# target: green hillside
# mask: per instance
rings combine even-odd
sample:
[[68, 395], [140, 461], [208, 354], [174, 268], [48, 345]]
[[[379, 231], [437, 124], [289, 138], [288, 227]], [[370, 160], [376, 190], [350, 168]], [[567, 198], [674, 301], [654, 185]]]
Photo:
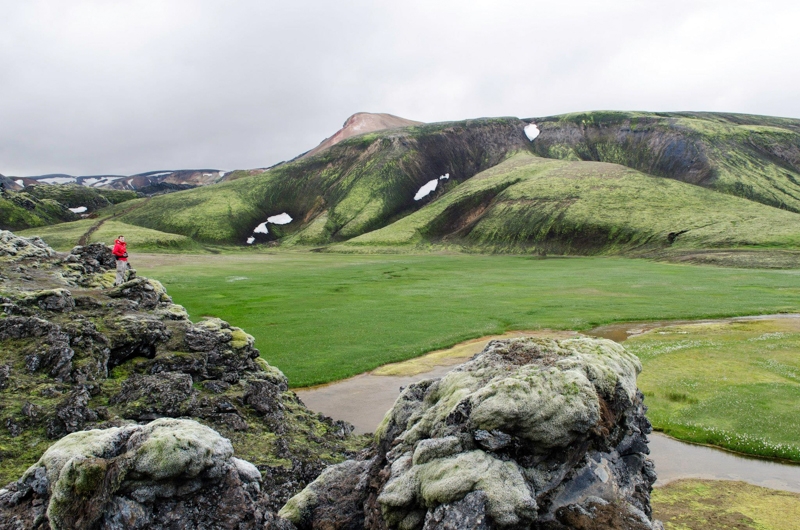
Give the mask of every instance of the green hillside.
[[[114, 210], [116, 222], [182, 236], [201, 244], [244, 246], [251, 236], [256, 245], [265, 243], [346, 251], [375, 251], [444, 248], [482, 252], [530, 252], [568, 254], [683, 252], [715, 249], [789, 251], [768, 261], [779, 267], [797, 263], [800, 238], [800, 120], [729, 114], [697, 113], [592, 112], [534, 119], [496, 118], [415, 126], [352, 137], [310, 158], [300, 159], [266, 170], [236, 171], [226, 182], [129, 203], [135, 207], [103, 209], [100, 216]], [[252, 232], [270, 217], [286, 212], [293, 219], [288, 225], [268, 224], [268, 234]], [[433, 179], [437, 189], [418, 201], [414, 194]], [[530, 142], [523, 130], [531, 122], [540, 129], [540, 135]], [[764, 259], [734, 256], [728, 263], [764, 263]], [[686, 258], [714, 262], [713, 256]]]
[[41, 184], [26, 187], [24, 192], [38, 199], [52, 199], [69, 208], [87, 207], [87, 212], [92, 212], [113, 204], [117, 204], [137, 198], [138, 194], [133, 191], [96, 188], [74, 184]]
[[736, 114], [713, 113], [588, 112], [533, 119], [542, 132], [533, 144], [535, 152], [541, 156], [561, 159], [618, 163], [650, 174], [696, 184], [779, 208], [800, 212], [800, 120]]
[[68, 210], [66, 206], [52, 199], [38, 199], [24, 192], [4, 191], [0, 195], [0, 229], [17, 230], [32, 227], [44, 226], [74, 220], [78, 218], [76, 214]]
[[204, 242], [243, 244], [256, 226], [272, 215], [286, 212], [296, 221], [283, 227], [271, 226], [269, 240], [292, 234], [297, 241], [309, 244], [321, 244], [349, 239], [385, 225], [418, 207], [412, 197], [425, 182], [448, 173], [452, 176], [452, 183], [465, 181], [477, 173], [504, 160], [509, 152], [529, 147], [523, 132], [524, 123], [515, 118], [499, 118], [419, 126], [364, 135], [349, 139], [313, 157], [282, 165], [263, 173], [211, 186], [155, 197], [145, 206], [122, 217], [125, 222], [164, 231], [182, 234]]
[[17, 234], [27, 237], [39, 236], [55, 249], [61, 251], [67, 251], [77, 245], [80, 239], [94, 226], [99, 224], [98, 228], [90, 233], [86, 243], [102, 242], [111, 245], [119, 234], [124, 234], [129, 241], [134, 242], [136, 252], [167, 250], [199, 250], [199, 246], [191, 239], [185, 236], [158, 231], [112, 220], [107, 220], [101, 224], [92, 219], [86, 219], [78, 221], [20, 231]]
[[0, 229], [21, 230], [26, 228], [39, 227], [77, 220], [81, 217], [68, 209], [86, 207], [86, 214], [106, 207], [136, 198], [136, 192], [98, 189], [73, 184], [61, 185], [51, 185], [43, 184], [27, 187], [19, 192], [4, 190], [0, 194]]
[[388, 226], [353, 239], [337, 247], [343, 249], [364, 246], [419, 245], [442, 242], [491, 251], [529, 251], [535, 249], [541, 253], [576, 254], [670, 248], [800, 247], [800, 215], [674, 180], [650, 176], [616, 164], [592, 162], [567, 162], [540, 158], [527, 153], [520, 153], [495, 167], [478, 175], [414, 213]]

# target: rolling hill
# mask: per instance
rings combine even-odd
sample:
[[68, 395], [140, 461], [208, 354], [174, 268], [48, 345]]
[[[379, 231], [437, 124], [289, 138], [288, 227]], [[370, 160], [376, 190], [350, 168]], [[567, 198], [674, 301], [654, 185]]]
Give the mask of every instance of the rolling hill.
[[51, 225], [80, 219], [82, 215], [92, 214], [97, 210], [138, 197], [136, 192], [89, 188], [73, 184], [62, 185], [35, 185], [26, 187], [23, 191], [11, 191], [4, 188], [0, 194], [0, 228], [16, 230]]
[[451, 248], [483, 252], [529, 252], [565, 254], [633, 253], [696, 249], [800, 249], [800, 120], [731, 114], [695, 113], [590, 112], [542, 118], [491, 118], [390, 128], [345, 138], [268, 170], [238, 171], [226, 176], [225, 182], [156, 197], [120, 215], [116, 221], [205, 243], [239, 245], [265, 243], [356, 251]]

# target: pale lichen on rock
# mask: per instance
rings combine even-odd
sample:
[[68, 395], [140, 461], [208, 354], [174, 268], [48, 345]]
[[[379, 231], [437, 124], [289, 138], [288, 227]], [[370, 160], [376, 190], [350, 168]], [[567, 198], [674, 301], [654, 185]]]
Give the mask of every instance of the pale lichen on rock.
[[[312, 528], [331, 512], [341, 513], [342, 523], [329, 528], [396, 528], [406, 530], [443, 528], [488, 528], [539, 528], [543, 529], [598, 528], [649, 530], [661, 525], [652, 521], [648, 495], [655, 479], [652, 463], [646, 459], [649, 426], [635, 380], [641, 368], [638, 359], [616, 343], [607, 340], [582, 338], [559, 340], [526, 338], [492, 342], [472, 360], [435, 381], [425, 381], [406, 387], [376, 433], [374, 453], [360, 464], [346, 462], [329, 471], [288, 503], [283, 513], [301, 528]], [[363, 484], [359, 502], [340, 503], [335, 493], [350, 484]], [[338, 482], [322, 479], [338, 474]]]

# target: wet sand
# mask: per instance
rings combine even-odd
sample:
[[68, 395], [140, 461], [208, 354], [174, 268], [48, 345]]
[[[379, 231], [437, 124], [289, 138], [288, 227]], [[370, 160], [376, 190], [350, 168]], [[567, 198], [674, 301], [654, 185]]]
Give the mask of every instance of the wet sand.
[[586, 335], [609, 339], [619, 343], [623, 342], [628, 338], [656, 329], [669, 326], [693, 324], [723, 323], [728, 322], [783, 319], [795, 319], [800, 318], [800, 314], [793, 313], [777, 314], [736, 317], [721, 319], [689, 320], [656, 321], [646, 322], [619, 323], [601, 326], [582, 332]]

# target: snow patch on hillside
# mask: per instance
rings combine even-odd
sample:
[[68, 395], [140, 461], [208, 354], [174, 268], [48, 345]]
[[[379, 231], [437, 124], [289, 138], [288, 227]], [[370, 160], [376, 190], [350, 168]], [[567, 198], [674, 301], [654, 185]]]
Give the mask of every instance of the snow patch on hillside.
[[76, 177], [49, 177], [51, 178], [38, 179], [38, 182], [41, 182], [49, 184], [59, 184], [76, 183]]
[[437, 187], [439, 179], [433, 179], [421, 187], [414, 197], [414, 200], [417, 201], [425, 197], [435, 190]]
[[83, 206], [79, 206], [81, 207], [71, 208], [68, 209], [71, 211], [77, 214], [83, 213], [87, 211], [87, 207]]
[[540, 132], [537, 125], [533, 123], [531, 123], [525, 127], [524, 131], [528, 139], [532, 141], [539, 136]]
[[261, 222], [253, 231], [253, 233], [259, 233], [268, 234], [268, 230], [267, 225], [266, 227], [267, 222]]
[[282, 225], [290, 223], [293, 219], [290, 215], [284, 212], [280, 214], [268, 217], [267, 222], [275, 224]]
[[450, 177], [449, 173], [447, 173], [439, 177], [439, 180], [448, 180]]

